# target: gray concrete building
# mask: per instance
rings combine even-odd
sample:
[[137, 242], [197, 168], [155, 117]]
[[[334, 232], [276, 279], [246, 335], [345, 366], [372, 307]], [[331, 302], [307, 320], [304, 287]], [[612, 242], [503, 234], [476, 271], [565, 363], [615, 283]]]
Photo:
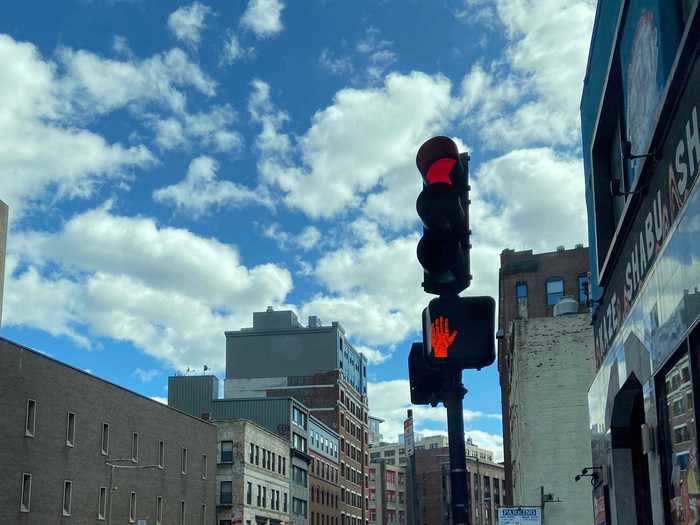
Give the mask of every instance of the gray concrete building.
[[241, 419], [251, 420], [267, 430], [282, 437], [288, 444], [290, 456], [290, 463], [287, 475], [290, 477], [290, 525], [308, 525], [309, 509], [309, 498], [308, 477], [311, 458], [308, 448], [309, 433], [308, 428], [309, 411], [302, 403], [291, 397], [268, 397], [228, 399], [218, 399], [218, 379], [210, 374], [205, 376], [175, 376], [169, 378], [168, 391], [168, 405], [190, 414], [217, 422]]
[[548, 318], [520, 319], [513, 322], [509, 343], [508, 390], [509, 420], [503, 423], [509, 426], [512, 476], [512, 500], [514, 505], [541, 505], [541, 486], [545, 493], [554, 495], [561, 503], [545, 505], [543, 520], [548, 523], [566, 523], [572, 525], [590, 525], [592, 510], [591, 489], [587, 479], [577, 483], [573, 477], [592, 464], [588, 418], [587, 392], [595, 370], [593, 336], [589, 314], [574, 314]]
[[380, 430], [380, 424], [384, 422], [384, 420], [380, 418], [370, 415], [368, 423], [369, 443], [370, 446], [377, 445], [383, 442], [383, 436]]
[[0, 444], [0, 524], [65, 524], [110, 523], [119, 525], [143, 520], [154, 525], [214, 523], [216, 508], [216, 426], [57, 361], [45, 355], [0, 337]]
[[224, 391], [226, 398], [276, 397], [287, 396], [296, 398], [306, 406], [312, 414], [340, 435], [340, 525], [367, 525], [368, 445], [367, 359], [351, 346], [340, 323], [334, 322], [326, 326], [315, 316], [309, 317], [307, 327], [301, 324], [292, 311], [276, 311], [269, 307], [266, 312], [255, 312], [252, 327], [226, 333], [226, 376]]
[[[401, 443], [388, 443], [384, 442], [376, 445], [371, 445], [369, 450], [370, 458], [370, 463], [376, 463], [383, 459], [389, 465], [406, 465], [408, 462], [408, 458], [405, 445]], [[426, 436], [417, 440], [415, 446], [416, 450], [422, 450], [449, 447], [448, 438], [446, 435], [435, 435], [433, 436]], [[489, 450], [481, 448], [474, 444], [471, 438], [465, 439], [465, 452], [467, 458], [478, 459], [481, 461], [493, 462], [494, 458], [493, 452]]]
[[289, 445], [287, 440], [249, 420], [215, 420], [218, 432], [218, 446], [216, 478], [217, 482], [217, 525], [243, 524], [248, 525], [278, 525], [289, 523], [290, 502], [289, 461]]
[[369, 488], [368, 492], [369, 506], [368, 518], [371, 525], [404, 525], [408, 524], [407, 507], [407, 480], [406, 467], [389, 463], [381, 458], [378, 462], [371, 464], [368, 470], [369, 474]]

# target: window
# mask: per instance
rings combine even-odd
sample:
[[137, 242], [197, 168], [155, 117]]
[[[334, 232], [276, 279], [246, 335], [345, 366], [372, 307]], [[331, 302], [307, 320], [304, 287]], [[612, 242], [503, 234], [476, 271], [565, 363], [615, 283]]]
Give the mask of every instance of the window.
[[546, 289], [547, 305], [551, 306], [556, 305], [559, 300], [563, 297], [564, 293], [564, 284], [563, 279], [559, 278], [549, 278], [546, 283]]
[[109, 455], [109, 424], [104, 422], [102, 426], [101, 447], [101, 455]]
[[260, 507], [262, 500], [262, 487], [259, 485], [257, 485], [257, 494], [256, 503], [258, 507]]
[[165, 444], [163, 440], [159, 441], [158, 452], [158, 465], [160, 468], [164, 468], [165, 464]]
[[306, 439], [296, 433], [293, 433], [293, 447], [296, 449], [306, 453], [307, 450], [306, 445]]
[[31, 494], [31, 487], [32, 475], [28, 473], [24, 473], [22, 480], [21, 494], [20, 505], [20, 512], [30, 512]]
[[306, 415], [298, 408], [295, 405], [292, 410], [292, 421], [297, 425], [305, 429], [306, 427]]
[[579, 304], [587, 305], [589, 301], [589, 293], [588, 289], [589, 283], [587, 274], [580, 274], [577, 279], [578, 289], [578, 298]]
[[285, 512], [285, 514], [288, 510], [288, 494], [286, 493], [284, 493], [283, 508], [283, 512]]
[[221, 441], [221, 463], [233, 463], [233, 441]]
[[267, 505], [267, 489], [268, 488], [264, 487], [262, 489], [262, 506], [264, 509]]
[[278, 472], [281, 473], [282, 473], [282, 457], [280, 456], [278, 456]]
[[232, 493], [232, 481], [221, 481], [220, 486], [220, 504], [224, 505], [225, 504], [233, 504]]
[[163, 498], [160, 496], [158, 496], [156, 502], [156, 518], [155, 516], [156, 525], [162, 525], [163, 515]]
[[250, 505], [252, 502], [252, 484], [251, 482], [247, 482], [246, 497], [246, 503]]
[[136, 506], [136, 495], [135, 491], [130, 493], [129, 508], [129, 522], [131, 523], [135, 522]]
[[132, 435], [131, 457], [132, 462], [137, 462], [138, 460], [138, 433], [134, 432]]
[[98, 506], [98, 520], [105, 520], [106, 514], [107, 492], [107, 487], [99, 487]]
[[187, 473], [187, 449], [183, 447], [181, 455], [181, 471], [182, 475]]
[[181, 499], [180, 506], [180, 512], [179, 525], [185, 525], [185, 511], [186, 513], [185, 501]]
[[286, 475], [286, 458], [283, 458], [282, 465], [282, 473], [285, 477]]
[[267, 468], [267, 461], [268, 455], [266, 449], [263, 448], [262, 451], [262, 466], [263, 468]]
[[307, 472], [293, 464], [292, 469], [292, 480], [296, 482], [299, 485], [306, 487], [307, 485]]
[[29, 437], [33, 437], [35, 433], [36, 413], [36, 401], [28, 398], [27, 402], [26, 411], [25, 432], [25, 436]]
[[255, 464], [258, 465], [259, 465], [259, 447], [257, 446], [255, 446]]
[[518, 300], [522, 299], [526, 299], [528, 295], [528, 290], [527, 283], [525, 282], [517, 282], [516, 285], [516, 299]]
[[251, 464], [254, 463], [254, 452], [255, 446], [251, 442], [250, 446], [249, 457], [249, 461]]
[[271, 452], [271, 457], [270, 468], [273, 472], [275, 471], [276, 457], [275, 453], [273, 452]]
[[73, 447], [75, 442], [75, 413], [68, 412], [67, 418], [66, 439], [66, 446]]
[[208, 468], [207, 461], [207, 457], [206, 455], [202, 455], [202, 470], [201, 475], [202, 479], [206, 479], [207, 477], [207, 466]]
[[72, 487], [72, 482], [66, 479], [64, 482], [63, 501], [62, 512], [64, 516], [70, 516], [71, 514]]

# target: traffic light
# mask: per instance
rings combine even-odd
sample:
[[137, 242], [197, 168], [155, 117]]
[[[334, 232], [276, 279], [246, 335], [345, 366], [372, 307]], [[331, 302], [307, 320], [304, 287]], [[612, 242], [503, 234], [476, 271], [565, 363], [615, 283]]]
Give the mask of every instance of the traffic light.
[[480, 369], [493, 363], [495, 359], [495, 300], [490, 297], [460, 297], [455, 295], [441, 297], [431, 300], [428, 306], [423, 312], [423, 345], [426, 350], [425, 356], [432, 367], [439, 367]]
[[449, 137], [439, 136], [426, 141], [420, 148], [416, 157], [416, 163], [423, 179], [423, 189], [416, 202], [417, 211], [424, 225], [424, 232], [417, 248], [417, 256], [424, 270], [424, 278], [423, 287], [426, 292], [439, 295], [446, 294], [457, 294], [469, 286], [471, 279], [469, 257], [470, 246], [468, 183], [468, 168], [469, 156], [465, 153], [460, 154], [456, 145]]
[[444, 401], [442, 393], [444, 380], [442, 370], [432, 367], [429, 362], [425, 359], [424, 343], [417, 342], [412, 344], [409, 354], [408, 362], [410, 383], [410, 389], [411, 403], [416, 404], [429, 404], [435, 407], [439, 401]]

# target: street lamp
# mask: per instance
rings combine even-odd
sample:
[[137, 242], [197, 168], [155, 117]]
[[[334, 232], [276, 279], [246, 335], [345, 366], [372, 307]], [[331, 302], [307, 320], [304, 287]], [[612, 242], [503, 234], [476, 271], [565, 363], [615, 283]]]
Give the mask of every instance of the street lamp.
[[130, 458], [118, 458], [105, 461], [105, 464], [110, 467], [109, 494], [107, 525], [112, 525], [112, 504], [114, 487], [113, 489], [113, 478], [115, 469], [149, 469], [154, 468], [161, 469], [165, 468], [158, 465], [121, 465], [114, 463], [117, 462], [127, 461], [131, 462], [134, 461]]

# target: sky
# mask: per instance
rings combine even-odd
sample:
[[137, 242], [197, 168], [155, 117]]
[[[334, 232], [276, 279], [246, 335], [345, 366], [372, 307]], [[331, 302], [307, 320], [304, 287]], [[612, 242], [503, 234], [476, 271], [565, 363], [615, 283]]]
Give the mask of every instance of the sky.
[[[472, 285], [464, 294], [497, 296], [499, 253], [506, 248], [548, 251], [587, 242], [578, 108], [595, 10], [594, 0], [304, 0], [161, 2], [142, 0], [74, 0], [6, 3], [0, 8], [0, 198], [11, 206], [1, 335], [161, 402], [167, 398], [167, 376], [205, 367], [223, 378], [225, 362], [225, 331], [252, 326], [252, 313], [270, 306], [341, 323], [355, 347], [368, 357], [370, 413], [384, 419], [384, 438], [395, 441], [409, 406], [407, 355], [412, 342], [420, 340], [420, 313], [432, 297], [421, 290], [422, 272], [414, 253], [421, 229], [414, 205], [422, 184], [414, 162], [417, 148], [432, 135], [448, 135], [471, 156]], [[464, 373], [466, 434], [502, 458], [500, 395], [496, 365]], [[423, 435], [446, 432], [445, 408], [415, 407], [416, 430]]]

